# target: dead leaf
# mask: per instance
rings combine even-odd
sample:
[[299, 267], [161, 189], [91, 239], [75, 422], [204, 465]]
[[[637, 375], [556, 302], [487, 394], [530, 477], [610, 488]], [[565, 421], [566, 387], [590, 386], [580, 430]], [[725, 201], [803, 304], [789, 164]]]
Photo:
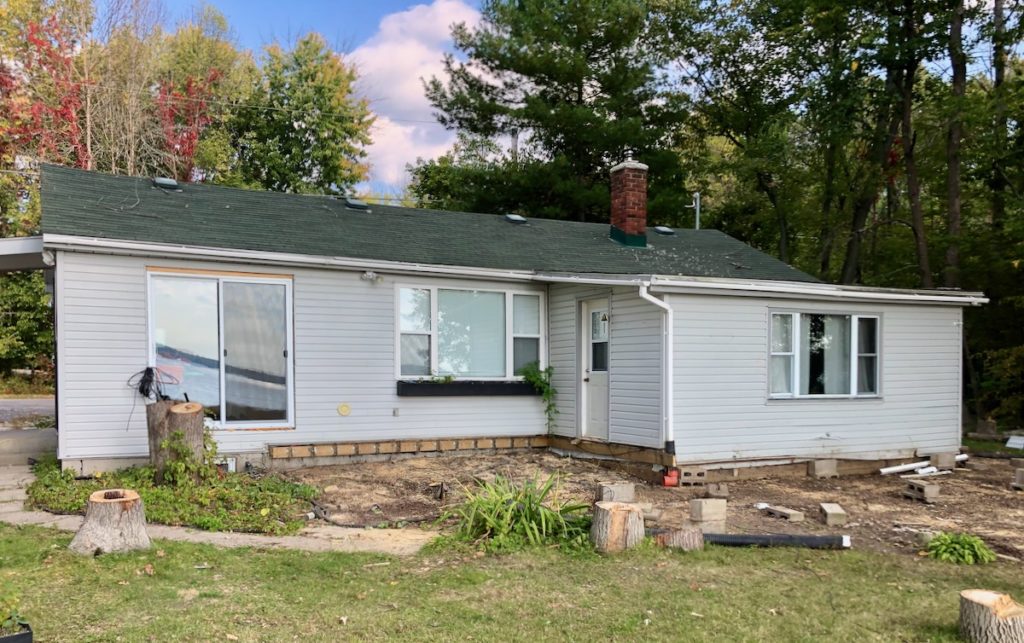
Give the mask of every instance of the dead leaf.
[[347, 625], [348, 621], [348, 617], [346, 616], [340, 616], [338, 620], [341, 625]]
[[157, 550], [156, 555], [156, 556], [161, 558], [166, 556], [165, 551], [163, 550]]
[[231, 634], [227, 634], [226, 633], [225, 638], [230, 641], [236, 641], [240, 639], [235, 635]]
[[142, 570], [146, 575], [151, 576], [155, 575], [155, 569], [152, 564], [146, 564]]
[[129, 585], [129, 581], [125, 580], [121, 580], [123, 581], [118, 581], [118, 585], [120, 585], [124, 586]]

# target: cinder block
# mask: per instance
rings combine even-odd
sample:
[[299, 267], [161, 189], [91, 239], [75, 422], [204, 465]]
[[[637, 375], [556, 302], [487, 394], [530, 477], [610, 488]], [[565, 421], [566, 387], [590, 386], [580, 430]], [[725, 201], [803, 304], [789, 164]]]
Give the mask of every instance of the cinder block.
[[950, 452], [930, 455], [929, 464], [941, 470], [955, 469], [956, 465], [956, 461], [955, 459], [956, 453]]
[[769, 515], [785, 519], [790, 522], [801, 522], [804, 520], [804, 516], [803, 512], [785, 507], [781, 506], [768, 506], [763, 510]]
[[839, 476], [838, 471], [838, 463], [836, 459], [824, 459], [820, 460], [813, 460], [808, 463], [808, 475], [817, 478], [836, 478]]
[[350, 456], [355, 455], [357, 449], [356, 444], [352, 443], [335, 443], [336, 454], [339, 456]]
[[495, 448], [495, 443], [494, 439], [490, 438], [481, 438], [476, 440], [476, 449], [491, 449]]
[[822, 518], [825, 525], [832, 526], [844, 525], [847, 522], [848, 516], [844, 509], [837, 503], [820, 503], [820, 509]]
[[419, 451], [424, 452], [430, 452], [437, 451], [438, 447], [438, 440], [423, 440], [419, 442]]
[[471, 450], [476, 448], [476, 441], [472, 439], [459, 439], [457, 442], [457, 450]]
[[517, 437], [512, 439], [512, 444], [513, 448], [529, 448], [529, 437]]
[[707, 471], [704, 467], [678, 467], [679, 473], [679, 486], [705, 485], [706, 481]]
[[939, 485], [918, 480], [907, 480], [907, 486], [903, 493], [905, 497], [921, 501], [930, 504], [934, 503], [939, 497], [940, 493], [940, 489]]
[[318, 457], [326, 457], [335, 455], [335, 444], [318, 444], [313, 446], [313, 454]]
[[399, 448], [402, 453], [415, 453], [419, 448], [418, 442], [414, 441], [400, 441]]
[[378, 443], [378, 454], [392, 454], [398, 452], [398, 443], [393, 441], [387, 441]]
[[729, 497], [729, 488], [727, 483], [708, 483], [705, 488], [705, 497], [710, 498], [716, 498], [725, 499]]
[[595, 496], [597, 502], [608, 501], [631, 503], [636, 501], [635, 492], [635, 485], [631, 483], [619, 483], [608, 482], [604, 483], [599, 483], [597, 489]]
[[270, 451], [271, 458], [277, 459], [281, 459], [290, 457], [290, 451], [289, 447], [285, 446], [273, 446]]
[[494, 447], [498, 449], [504, 449], [511, 448], [512, 444], [512, 440], [509, 438], [496, 438], [494, 441]]
[[1011, 458], [1009, 462], [1011, 468], [1015, 469], [1024, 468], [1024, 458]]
[[377, 452], [377, 444], [373, 442], [365, 442], [363, 443], [357, 443], [356, 447], [357, 449], [357, 455], [375, 455]]
[[445, 439], [439, 441], [438, 448], [442, 451], [452, 451], [456, 450], [457, 440]]
[[696, 522], [695, 525], [705, 534], [722, 534], [726, 533], [726, 520], [712, 520], [708, 521]]
[[1024, 468], [1017, 468], [1015, 471], [1015, 476], [1014, 481], [1011, 486], [1017, 490], [1024, 490]]
[[692, 499], [690, 502], [690, 519], [697, 522], [722, 521], [726, 521], [727, 501], [723, 499], [717, 499], [705, 498], [703, 499]]
[[303, 458], [312, 456], [312, 450], [310, 446], [306, 445], [300, 446], [291, 446], [291, 458]]

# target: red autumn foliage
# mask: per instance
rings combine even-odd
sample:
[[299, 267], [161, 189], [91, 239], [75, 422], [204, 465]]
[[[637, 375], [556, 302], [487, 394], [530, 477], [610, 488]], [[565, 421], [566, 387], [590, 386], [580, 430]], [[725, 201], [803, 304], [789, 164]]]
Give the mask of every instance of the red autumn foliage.
[[177, 90], [171, 82], [162, 83], [156, 101], [157, 111], [161, 122], [165, 151], [170, 158], [170, 166], [176, 180], [189, 181], [193, 176], [196, 148], [199, 138], [203, 130], [212, 120], [209, 110], [209, 102], [215, 86], [221, 75], [218, 70], [211, 70], [206, 79], [199, 81], [192, 78], [188, 78], [182, 91]]

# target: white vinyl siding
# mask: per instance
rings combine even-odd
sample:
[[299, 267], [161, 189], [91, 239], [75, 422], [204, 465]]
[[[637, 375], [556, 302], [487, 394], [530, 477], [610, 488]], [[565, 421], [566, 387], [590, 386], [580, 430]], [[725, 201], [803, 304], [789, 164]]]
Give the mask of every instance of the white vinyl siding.
[[580, 301], [607, 296], [610, 300], [609, 315], [609, 443], [658, 448], [663, 447], [662, 426], [662, 310], [640, 298], [635, 288], [606, 288], [565, 284], [551, 284], [548, 295], [549, 351], [550, 364], [554, 369], [552, 382], [557, 391], [556, 404], [559, 411], [552, 433], [569, 437], [577, 437], [579, 419], [578, 398], [579, 375]]
[[[283, 273], [293, 275], [295, 429], [267, 431], [232, 430], [215, 433], [223, 453], [261, 452], [268, 444], [484, 436], [533, 435], [546, 433], [543, 407], [536, 396], [460, 397], [398, 397], [396, 391], [395, 277], [384, 274], [379, 282], [361, 281], [359, 272], [302, 268], [269, 267], [235, 263], [187, 261], [64, 252], [58, 252], [56, 296], [58, 326], [60, 457], [65, 459], [145, 457], [148, 451], [143, 400], [125, 384], [128, 378], [148, 364], [146, 266], [219, 271]], [[497, 282], [437, 278], [422, 281], [432, 286], [502, 290], [508, 285]], [[516, 285], [518, 290], [544, 294], [543, 286]], [[352, 413], [341, 417], [338, 405], [349, 404]]]
[[961, 308], [955, 307], [802, 302], [799, 308], [828, 314], [878, 316], [879, 384], [881, 395], [857, 398], [769, 399], [770, 313], [784, 306], [777, 300], [748, 297], [672, 295], [675, 322], [675, 438], [680, 463], [819, 457], [866, 459], [900, 457], [954, 450], [960, 445], [960, 382]]

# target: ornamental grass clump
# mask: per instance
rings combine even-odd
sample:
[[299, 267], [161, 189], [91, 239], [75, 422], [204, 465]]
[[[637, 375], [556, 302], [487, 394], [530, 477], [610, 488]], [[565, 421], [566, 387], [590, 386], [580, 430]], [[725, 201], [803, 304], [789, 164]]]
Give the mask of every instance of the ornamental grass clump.
[[929, 557], [942, 561], [969, 565], [990, 563], [996, 561], [996, 556], [981, 538], [970, 534], [962, 533], [939, 533], [928, 542], [927, 549]]
[[589, 532], [591, 519], [588, 512], [589, 505], [569, 501], [559, 502], [553, 493], [557, 479], [554, 475], [541, 485], [537, 478], [518, 483], [500, 475], [492, 482], [481, 482], [474, 488], [464, 488], [465, 501], [447, 512], [444, 517], [457, 519], [456, 538], [483, 545], [486, 550], [493, 552], [510, 552], [533, 546], [557, 546], [573, 549], [583, 549], [589, 546]]

